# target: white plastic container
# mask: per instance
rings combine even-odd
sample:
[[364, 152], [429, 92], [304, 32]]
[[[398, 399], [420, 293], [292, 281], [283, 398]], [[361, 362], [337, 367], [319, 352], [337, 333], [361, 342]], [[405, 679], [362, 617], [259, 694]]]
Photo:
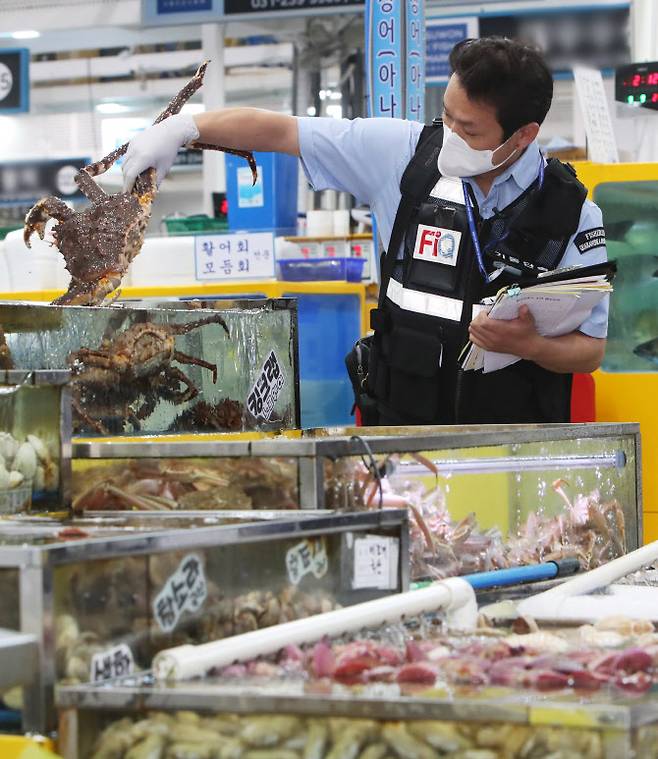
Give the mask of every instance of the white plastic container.
[[56, 222], [50, 222], [47, 230], [45, 240], [41, 240], [36, 233], [32, 235], [30, 250], [25, 245], [23, 239], [23, 230], [16, 230], [8, 234], [5, 239], [5, 261], [7, 270], [8, 284], [7, 290], [11, 292], [27, 292], [58, 289], [66, 289], [70, 280], [70, 274], [66, 271], [64, 260], [57, 248], [51, 244], [52, 238], [48, 232], [51, 227]]
[[133, 287], [166, 286], [197, 283], [195, 267], [194, 236], [173, 236], [171, 237], [154, 237], [146, 238], [141, 251], [132, 262], [128, 272], [130, 279], [130, 283]]

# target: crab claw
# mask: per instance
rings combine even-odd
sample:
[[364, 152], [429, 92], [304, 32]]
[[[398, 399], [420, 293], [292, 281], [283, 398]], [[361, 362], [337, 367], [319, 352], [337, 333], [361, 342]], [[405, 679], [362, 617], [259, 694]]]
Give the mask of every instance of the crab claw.
[[26, 216], [23, 238], [26, 246], [31, 247], [29, 240], [35, 230], [39, 235], [40, 239], [44, 240], [46, 224], [50, 218], [54, 218], [58, 221], [63, 221], [71, 217], [75, 213], [62, 200], [53, 196], [48, 196], [38, 201], [30, 210]]

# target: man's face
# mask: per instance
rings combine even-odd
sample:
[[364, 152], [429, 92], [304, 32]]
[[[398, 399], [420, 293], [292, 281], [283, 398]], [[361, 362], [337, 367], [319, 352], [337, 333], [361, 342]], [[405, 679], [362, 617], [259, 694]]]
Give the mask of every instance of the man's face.
[[501, 163], [510, 156], [516, 147], [515, 140], [516, 133], [505, 143], [503, 129], [497, 120], [496, 110], [492, 105], [479, 101], [470, 100], [455, 73], [450, 79], [444, 95], [443, 120], [450, 129], [455, 132], [472, 148], [478, 150], [494, 150], [493, 161], [494, 165]]

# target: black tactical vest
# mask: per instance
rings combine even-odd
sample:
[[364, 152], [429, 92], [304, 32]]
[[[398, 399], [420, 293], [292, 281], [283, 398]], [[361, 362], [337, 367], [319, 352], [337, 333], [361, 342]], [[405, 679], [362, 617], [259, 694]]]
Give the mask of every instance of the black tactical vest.
[[[489, 374], [459, 369], [459, 355], [468, 341], [468, 326], [473, 316], [473, 305], [511, 283], [536, 277], [540, 272], [553, 270], [561, 260], [571, 236], [576, 232], [586, 191], [571, 167], [554, 159], [548, 160], [541, 189], [536, 181], [519, 198], [492, 218], [482, 221], [472, 197], [478, 236], [489, 274], [504, 266], [504, 270], [487, 285], [478, 267], [468, 224], [461, 182], [440, 177], [435, 158], [437, 145], [442, 143], [442, 124], [423, 130], [415, 155], [401, 181], [402, 194], [420, 186], [432, 188], [423, 200], [415, 205], [404, 238], [404, 258], [396, 266], [380, 306], [371, 314], [371, 327], [376, 331], [369, 358], [367, 388], [376, 399], [380, 424], [417, 424], [566, 422], [570, 419], [571, 374], [556, 374], [525, 360]], [[431, 162], [416, 160], [423, 152], [434, 157]], [[499, 242], [487, 250], [488, 242]]]

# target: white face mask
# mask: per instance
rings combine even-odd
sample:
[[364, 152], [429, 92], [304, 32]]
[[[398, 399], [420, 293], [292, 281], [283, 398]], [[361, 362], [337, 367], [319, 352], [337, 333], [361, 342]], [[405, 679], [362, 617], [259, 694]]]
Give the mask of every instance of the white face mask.
[[[472, 148], [457, 134], [444, 124], [443, 126], [444, 132], [443, 144], [438, 159], [438, 168], [443, 176], [452, 177], [466, 177], [477, 176], [501, 167], [506, 163], [519, 151], [517, 147], [505, 160], [494, 166], [493, 159], [494, 150], [477, 150]], [[510, 140], [506, 140], [497, 150]]]

